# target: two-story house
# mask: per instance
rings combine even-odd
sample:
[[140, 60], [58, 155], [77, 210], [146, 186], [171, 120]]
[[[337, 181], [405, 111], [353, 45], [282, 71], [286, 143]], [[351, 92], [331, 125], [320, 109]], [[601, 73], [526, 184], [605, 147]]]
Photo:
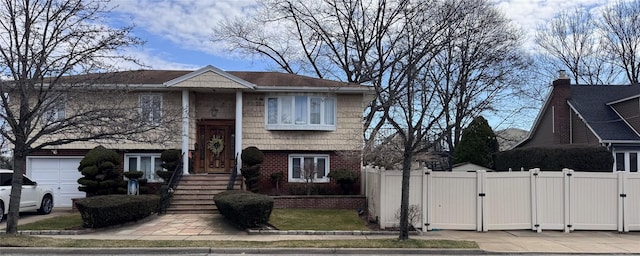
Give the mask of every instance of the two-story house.
[[568, 77], [567, 78], [562, 71], [560, 77], [552, 83], [553, 88], [537, 117], [527, 138], [516, 146], [520, 148], [529, 147], [540, 147], [567, 144], [581, 144], [600, 145], [609, 149], [613, 155], [615, 161], [611, 171], [622, 171], [637, 172], [640, 166], [640, 85], [636, 84], [628, 85], [573, 85]]
[[[159, 120], [169, 115], [169, 109], [178, 109], [182, 116], [179, 127], [174, 134], [166, 134], [168, 145], [136, 143], [117, 143], [102, 145], [118, 151], [122, 156], [123, 170], [144, 170], [144, 177], [153, 182], [161, 182], [154, 172], [160, 168], [160, 153], [167, 149], [180, 149], [186, 156], [183, 161], [185, 175], [233, 172], [236, 158], [245, 147], [256, 146], [265, 153], [262, 175], [266, 180], [271, 173], [279, 172], [283, 173], [284, 190], [287, 183], [305, 182], [303, 170], [305, 166], [314, 165], [317, 172], [312, 182], [329, 183], [329, 172], [342, 167], [360, 172], [363, 141], [363, 111], [372, 92], [370, 87], [291, 74], [272, 72], [226, 72], [211, 66], [193, 71], [140, 70], [114, 73], [111, 79], [127, 85], [129, 97], [138, 104], [143, 116], [148, 116], [150, 121]], [[98, 143], [73, 143], [43, 150], [29, 156], [27, 160], [27, 174], [44, 185], [54, 188], [56, 206], [71, 206], [71, 198], [84, 197], [84, 193], [78, 191], [77, 179], [81, 176], [77, 169], [80, 161], [86, 152], [99, 144]], [[64, 106], [60, 106], [59, 115], [65, 116]], [[112, 83], [110, 80], [97, 83]]]

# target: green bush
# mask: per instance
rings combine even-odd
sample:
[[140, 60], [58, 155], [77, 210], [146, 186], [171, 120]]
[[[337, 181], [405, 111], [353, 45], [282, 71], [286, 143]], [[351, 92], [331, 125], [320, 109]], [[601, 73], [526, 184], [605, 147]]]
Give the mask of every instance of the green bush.
[[162, 152], [160, 157], [162, 161], [161, 167], [162, 167], [168, 171], [173, 172], [181, 163], [181, 150], [175, 149], [170, 149]]
[[158, 203], [160, 198], [156, 195], [104, 195], [84, 198], [76, 200], [76, 206], [81, 215], [83, 222], [83, 227], [88, 228], [98, 228], [121, 224], [142, 219], [149, 216], [157, 210]]
[[234, 191], [233, 190], [223, 192], [214, 196], [214, 201], [219, 211], [223, 216], [242, 228], [248, 228], [259, 227], [268, 223], [273, 208], [274, 200], [269, 196], [242, 191]]
[[121, 193], [123, 188], [125, 194], [127, 190], [122, 187], [126, 187], [121, 171], [116, 167], [120, 165], [120, 155], [113, 150], [106, 149], [102, 146], [98, 146], [89, 151], [81, 161], [78, 169], [84, 177], [77, 180], [80, 185], [78, 189], [86, 193], [87, 197], [98, 195], [103, 195]]
[[[181, 150], [175, 149], [170, 149], [162, 152], [160, 157], [162, 161], [161, 167], [166, 170], [156, 170], [156, 174], [163, 180], [166, 185], [169, 182], [171, 177], [181, 163], [182, 159], [181, 158], [182, 155]], [[176, 171], [182, 171], [181, 169]]]
[[242, 152], [241, 156], [242, 162], [244, 166], [241, 170], [242, 176], [244, 177], [247, 190], [253, 192], [257, 192], [259, 189], [259, 184], [261, 176], [260, 174], [261, 164], [264, 160], [264, 154], [256, 147], [246, 147]]
[[129, 179], [138, 179], [144, 175], [144, 172], [140, 171], [128, 171], [123, 173], [125, 177], [127, 177]]
[[241, 170], [242, 176], [246, 179], [244, 179], [247, 191], [256, 192], [258, 192], [259, 188], [259, 183], [261, 178], [260, 171], [260, 165], [254, 165], [252, 166], [248, 166], [241, 168]]
[[289, 183], [288, 188], [289, 195], [327, 195], [331, 194], [327, 187], [328, 184], [303, 183]]
[[264, 156], [263, 152], [258, 149], [257, 147], [252, 146], [246, 148], [242, 150], [241, 157], [243, 164], [250, 166], [261, 164], [264, 160]]
[[359, 179], [359, 175], [354, 171], [347, 169], [337, 169], [331, 171], [328, 175], [328, 177], [335, 181], [340, 186], [342, 194], [352, 194], [352, 185], [356, 183]]
[[496, 154], [496, 170], [506, 171], [510, 168], [514, 170], [538, 168], [544, 171], [558, 171], [564, 168], [569, 168], [578, 171], [601, 171], [610, 172], [613, 165], [613, 156], [606, 148], [598, 146], [574, 145], [565, 145], [561, 146], [542, 148], [521, 148], [500, 152]]

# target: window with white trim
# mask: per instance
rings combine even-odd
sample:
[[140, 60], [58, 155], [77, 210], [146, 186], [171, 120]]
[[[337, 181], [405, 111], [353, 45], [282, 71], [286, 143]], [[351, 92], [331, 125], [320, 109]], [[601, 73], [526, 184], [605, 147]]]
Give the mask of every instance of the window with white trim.
[[629, 151], [625, 152], [615, 152], [615, 171], [638, 172], [640, 164], [640, 159], [639, 157], [640, 151]]
[[151, 182], [161, 182], [162, 180], [158, 175], [157, 177], [156, 171], [164, 169], [160, 166], [162, 162], [160, 158], [160, 154], [146, 153], [141, 153], [139, 154], [125, 154], [125, 165], [124, 167], [125, 171], [141, 171], [145, 174], [141, 177], [147, 179]]
[[265, 105], [266, 117], [265, 121], [267, 130], [313, 130], [334, 131], [336, 127], [336, 99], [332, 97], [297, 95], [289, 96], [271, 96], [267, 97]]
[[141, 120], [150, 124], [158, 124], [161, 122], [162, 114], [162, 95], [158, 94], [144, 94], [139, 96], [139, 108]]
[[303, 155], [293, 154], [289, 156], [288, 179], [289, 182], [302, 182], [325, 183], [330, 181], [328, 176], [329, 172], [329, 155]]
[[[44, 112], [43, 116], [43, 120], [48, 124], [66, 119], [66, 102], [65, 104], [66, 98], [64, 97], [59, 97], [58, 99], [50, 100], [45, 100], [44, 107], [47, 108]], [[51, 102], [54, 101], [56, 102]]]

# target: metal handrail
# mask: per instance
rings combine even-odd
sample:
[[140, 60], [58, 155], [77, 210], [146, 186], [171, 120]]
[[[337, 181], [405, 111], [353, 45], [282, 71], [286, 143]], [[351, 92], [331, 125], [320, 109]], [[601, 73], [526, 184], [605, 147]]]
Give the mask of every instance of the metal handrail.
[[233, 190], [236, 182], [237, 176], [237, 168], [238, 164], [237, 162], [238, 156], [237, 152], [234, 161], [234, 166], [232, 171], [230, 177], [227, 187], [227, 190]]
[[179, 163], [174, 170], [169, 181], [165, 187], [161, 188], [161, 196], [160, 203], [158, 207], [158, 215], [166, 213], [166, 210], [171, 202], [172, 195], [183, 174], [183, 170], [182, 170], [184, 158], [184, 152], [181, 156]]

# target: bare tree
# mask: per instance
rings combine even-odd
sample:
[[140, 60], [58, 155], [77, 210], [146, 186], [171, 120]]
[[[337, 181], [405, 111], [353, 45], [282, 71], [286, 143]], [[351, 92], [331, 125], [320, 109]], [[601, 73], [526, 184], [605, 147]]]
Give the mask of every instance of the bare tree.
[[126, 78], [120, 77], [120, 82], [98, 73], [112, 70], [112, 63], [134, 60], [118, 53], [118, 49], [139, 45], [140, 41], [130, 35], [131, 28], [112, 28], [102, 24], [107, 10], [105, 1], [79, 0], [27, 0], [21, 1], [5, 0], [0, 2], [0, 65], [3, 78], [0, 82], [0, 116], [9, 129], [0, 131], [1, 136], [13, 144], [14, 172], [6, 231], [9, 235], [17, 233], [18, 213], [21, 194], [22, 176], [25, 172], [26, 157], [34, 151], [80, 141], [149, 140], [155, 139], [150, 133], [142, 134], [163, 127], [140, 111], [130, 99], [129, 89], [117, 83], [126, 83]]
[[605, 39], [605, 49], [613, 63], [621, 68], [625, 74], [629, 83], [635, 84], [639, 83], [640, 75], [640, 0], [634, 0], [632, 1], [617, 1], [615, 4], [604, 9], [602, 13], [602, 19], [598, 22]]
[[488, 1], [449, 1], [448, 4], [456, 7], [461, 16], [447, 26], [445, 44], [427, 68], [429, 81], [437, 90], [438, 96], [444, 109], [444, 119], [441, 123], [441, 130], [449, 149], [453, 151], [461, 137], [462, 130], [469, 122], [482, 113], [496, 108], [498, 102], [506, 97], [513, 97], [519, 90], [518, 85], [523, 83], [522, 75], [529, 63], [528, 57], [522, 50], [521, 32], [513, 27], [508, 20]]
[[603, 54], [602, 55], [605, 45], [600, 36], [596, 22], [588, 9], [581, 8], [577, 8], [572, 11], [564, 11], [559, 14], [549, 23], [543, 26], [540, 26], [536, 35], [536, 43], [541, 48], [543, 55], [549, 56], [543, 60], [552, 65], [554, 74], [559, 70], [567, 70], [571, 75], [576, 84], [609, 84], [616, 80], [619, 72]]
[[[409, 0], [376, 1], [362, 0], [335, 0], [315, 1], [293, 0], [270, 0], [263, 3], [251, 20], [244, 17], [233, 19], [222, 24], [214, 30], [214, 40], [222, 40], [229, 44], [231, 49], [250, 54], [257, 54], [271, 60], [281, 69], [290, 73], [306, 73], [322, 78], [335, 79], [347, 82], [371, 84], [378, 94], [384, 93], [385, 76], [396, 60], [390, 57], [391, 51], [398, 42], [398, 33], [397, 25], [400, 21], [400, 13], [409, 5]], [[370, 148], [377, 134], [384, 123], [381, 117], [382, 106], [377, 97], [370, 102], [364, 118], [364, 125], [367, 130], [364, 134], [366, 147]]]
[[[271, 0], [261, 6], [255, 20], [237, 19], [223, 24], [214, 31], [214, 40], [222, 40], [229, 44], [231, 49], [239, 50], [247, 54], [257, 54], [273, 61], [280, 69], [293, 73], [300, 72], [314, 75], [318, 77], [373, 85], [377, 96], [370, 102], [364, 116], [366, 147], [374, 145], [378, 133], [393, 130], [393, 134], [383, 134], [398, 143], [402, 156], [403, 177], [400, 239], [408, 239], [408, 205], [410, 168], [414, 153], [424, 151], [429, 144], [423, 142], [440, 129], [442, 118], [454, 100], [471, 101], [460, 112], [462, 120], [481, 111], [472, 108], [489, 109], [498, 92], [506, 88], [510, 72], [522, 66], [515, 54], [518, 40], [510, 29], [500, 35], [499, 30], [507, 28], [500, 16], [483, 16], [482, 11], [494, 11], [485, 0], [479, 6], [471, 1], [445, 1], [439, 0], [423, 1], [401, 0], [384, 1], [368, 0], [334, 0], [314, 1], [292, 0]], [[451, 81], [449, 85], [459, 87], [454, 91], [444, 90], [440, 86], [443, 71], [450, 71]], [[458, 51], [447, 60], [448, 66], [438, 63], [446, 50]], [[465, 67], [458, 73], [453, 73], [450, 69]], [[489, 54], [490, 47], [502, 47]], [[487, 9], [474, 11], [478, 6]], [[498, 58], [492, 62], [488, 58]]]

